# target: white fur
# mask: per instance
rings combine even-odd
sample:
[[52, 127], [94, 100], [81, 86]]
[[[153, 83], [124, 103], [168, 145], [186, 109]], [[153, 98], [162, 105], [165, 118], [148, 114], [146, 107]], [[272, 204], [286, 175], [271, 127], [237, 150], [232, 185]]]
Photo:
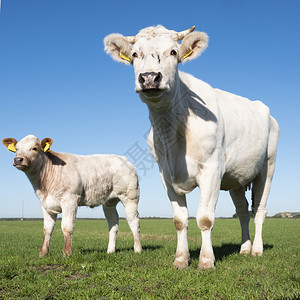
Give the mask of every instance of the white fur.
[[48, 253], [51, 236], [58, 213], [62, 213], [62, 229], [65, 239], [64, 255], [68, 255], [72, 254], [72, 237], [75, 221], [78, 206], [87, 206], [92, 207], [103, 205], [103, 209], [109, 226], [109, 238], [108, 253], [115, 252], [116, 239], [119, 218], [116, 208], [117, 203], [121, 201], [125, 208], [126, 218], [133, 234], [134, 240], [134, 248], [135, 252], [141, 252], [139, 218], [137, 208], [139, 197], [139, 191], [138, 180], [135, 168], [125, 157], [114, 155], [95, 155], [83, 156], [64, 153], [58, 153], [51, 151], [45, 153], [42, 148], [41, 143], [35, 136], [30, 135], [15, 144], [17, 150], [16, 157], [23, 159], [23, 165], [16, 165], [19, 169], [23, 170], [29, 179], [40, 201], [42, 210], [44, 217], [44, 240], [40, 252], [40, 257], [44, 256]]
[[[136, 78], [136, 91], [148, 107], [152, 127], [148, 139], [148, 144], [152, 154], [157, 161], [160, 169], [161, 177], [173, 207], [174, 219], [178, 240], [174, 267], [183, 268], [188, 266], [189, 253], [187, 239], [188, 214], [185, 195], [198, 186], [202, 192], [197, 215], [197, 223], [202, 233], [202, 244], [198, 268], [213, 268], [215, 260], [211, 240], [211, 233], [215, 218], [215, 208], [220, 189], [229, 190], [241, 222], [242, 236], [241, 253], [250, 253], [251, 247], [248, 225], [249, 221], [248, 205], [245, 195], [245, 187], [252, 183], [254, 200], [253, 207], [255, 215], [254, 221], [256, 229], [252, 251], [252, 255], [261, 255], [263, 250], [261, 234], [266, 211], [266, 203], [274, 170], [279, 130], [277, 122], [270, 115], [268, 107], [259, 101], [251, 101], [245, 98], [213, 88], [202, 81], [182, 72], [178, 72], [177, 65], [192, 48], [192, 54], [186, 59], [194, 59], [206, 48], [208, 39], [206, 34], [194, 32], [186, 36], [181, 45], [175, 41], [174, 32], [159, 26], [144, 29], [136, 36], [131, 52], [137, 52], [137, 57], [132, 60]], [[142, 88], [138, 78], [142, 72], [159, 72], [163, 75], [158, 91], [150, 93]], [[171, 49], [178, 52], [177, 58], [170, 54]]]

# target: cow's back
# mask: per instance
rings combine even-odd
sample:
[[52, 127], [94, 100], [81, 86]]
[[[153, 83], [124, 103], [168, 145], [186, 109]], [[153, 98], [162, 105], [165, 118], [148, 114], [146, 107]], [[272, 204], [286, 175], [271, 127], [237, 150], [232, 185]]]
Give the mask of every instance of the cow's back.
[[243, 185], [249, 183], [259, 172], [267, 154], [271, 118], [269, 108], [260, 101], [250, 101], [249, 99], [242, 97], [217, 89], [215, 89], [218, 99], [221, 114], [223, 118], [224, 126], [225, 167], [225, 173], [222, 188], [227, 189], [231, 188], [231, 181]]

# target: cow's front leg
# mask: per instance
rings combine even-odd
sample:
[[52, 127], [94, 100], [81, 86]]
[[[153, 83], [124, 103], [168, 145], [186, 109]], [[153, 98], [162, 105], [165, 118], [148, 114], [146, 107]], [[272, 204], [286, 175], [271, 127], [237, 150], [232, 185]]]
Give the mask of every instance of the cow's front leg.
[[57, 215], [58, 214], [50, 214], [45, 210], [43, 206], [41, 206], [44, 218], [44, 237], [42, 245], [40, 249], [39, 256], [40, 258], [45, 256], [47, 255], [49, 251], [50, 243], [51, 236], [55, 226]]
[[202, 240], [202, 244], [200, 254], [199, 263], [198, 268], [203, 269], [214, 268], [215, 257], [213, 251], [212, 243], [211, 238], [211, 232], [213, 228], [215, 219], [215, 208], [219, 193], [221, 178], [220, 173], [221, 173], [218, 169], [218, 167], [213, 164], [212, 165], [208, 165], [204, 168], [204, 172], [202, 172], [198, 179], [201, 192], [200, 204], [197, 211], [197, 217], [196, 217], [198, 226], [201, 231]]
[[166, 187], [167, 191], [173, 210], [174, 217], [173, 221], [177, 232], [177, 242], [176, 257], [173, 266], [174, 268], [183, 269], [188, 267], [190, 254], [189, 253], [187, 236], [188, 222], [188, 211], [186, 203], [186, 199], [185, 195], [179, 195], [175, 193], [171, 185], [166, 182]]
[[70, 201], [69, 203], [65, 204], [62, 205], [62, 222], [61, 224], [62, 230], [64, 237], [65, 242], [64, 246], [63, 253], [64, 256], [68, 256], [72, 255], [72, 236], [74, 228], [76, 215], [77, 211], [77, 202], [75, 201]]

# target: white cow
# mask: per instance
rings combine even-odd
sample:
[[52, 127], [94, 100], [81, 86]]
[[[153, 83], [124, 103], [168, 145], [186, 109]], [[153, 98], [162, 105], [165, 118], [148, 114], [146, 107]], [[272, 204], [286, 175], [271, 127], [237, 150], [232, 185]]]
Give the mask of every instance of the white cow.
[[62, 221], [61, 225], [65, 241], [63, 255], [72, 255], [72, 237], [78, 205], [93, 207], [102, 205], [109, 229], [109, 241], [107, 253], [115, 252], [116, 238], [118, 230], [119, 217], [116, 208], [117, 203], [121, 201], [125, 208], [126, 217], [134, 238], [134, 252], [141, 252], [139, 217], [137, 209], [139, 198], [139, 188], [137, 175], [134, 166], [124, 157], [113, 155], [94, 155], [84, 156], [65, 153], [59, 153], [49, 150], [53, 142], [52, 138], [46, 138], [41, 141], [33, 135], [29, 135], [18, 142], [12, 138], [5, 138], [2, 142], [7, 149], [16, 153], [13, 164], [17, 169], [21, 170], [26, 174], [32, 185], [36, 194], [40, 200], [42, 210], [44, 217], [44, 239], [38, 256], [42, 257], [48, 254], [51, 236], [56, 222], [57, 214], [62, 213]]
[[251, 255], [263, 255], [262, 227], [266, 214], [266, 203], [274, 170], [279, 130], [276, 120], [270, 116], [269, 108], [259, 101], [253, 101], [212, 87], [188, 74], [178, 71], [178, 63], [195, 59], [208, 45], [208, 36], [202, 32], [193, 32], [195, 27], [179, 32], [168, 30], [162, 26], [144, 28], [135, 36], [124, 36], [120, 34], [110, 34], [104, 38], [105, 51], [115, 60], [127, 64], [133, 64], [135, 72], [135, 90], [148, 108], [152, 127], [147, 141], [151, 152], [158, 163], [162, 179], [173, 208], [175, 225], [177, 232], [177, 247], [174, 268], [184, 268], [188, 266], [189, 254], [187, 238], [188, 214], [185, 195], [198, 186], [201, 191], [201, 198], [196, 217], [202, 236], [202, 244], [198, 268], [204, 269], [214, 267], [214, 256], [211, 239], [211, 232], [214, 225], [216, 204], [220, 189], [229, 190], [240, 220], [242, 234], [240, 254], [251, 253], [251, 244], [249, 234], [249, 218], [248, 205], [245, 195], [246, 186], [252, 185], [255, 234]]

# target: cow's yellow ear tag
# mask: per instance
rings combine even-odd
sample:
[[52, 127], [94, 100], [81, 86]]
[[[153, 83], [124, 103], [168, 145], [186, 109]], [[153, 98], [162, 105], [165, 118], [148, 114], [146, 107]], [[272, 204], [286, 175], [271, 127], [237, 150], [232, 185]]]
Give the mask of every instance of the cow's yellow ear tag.
[[45, 152], [46, 152], [50, 150], [50, 144], [48, 142], [45, 144], [44, 151]]
[[193, 53], [193, 50], [190, 51], [190, 52], [185, 55], [184, 55], [182, 59], [184, 59], [189, 56]]
[[15, 147], [13, 143], [9, 144], [7, 148], [9, 151], [16, 152], [16, 151]]
[[125, 60], [130, 62], [131, 61], [130, 58], [129, 58], [122, 53], [120, 51], [120, 57]]

